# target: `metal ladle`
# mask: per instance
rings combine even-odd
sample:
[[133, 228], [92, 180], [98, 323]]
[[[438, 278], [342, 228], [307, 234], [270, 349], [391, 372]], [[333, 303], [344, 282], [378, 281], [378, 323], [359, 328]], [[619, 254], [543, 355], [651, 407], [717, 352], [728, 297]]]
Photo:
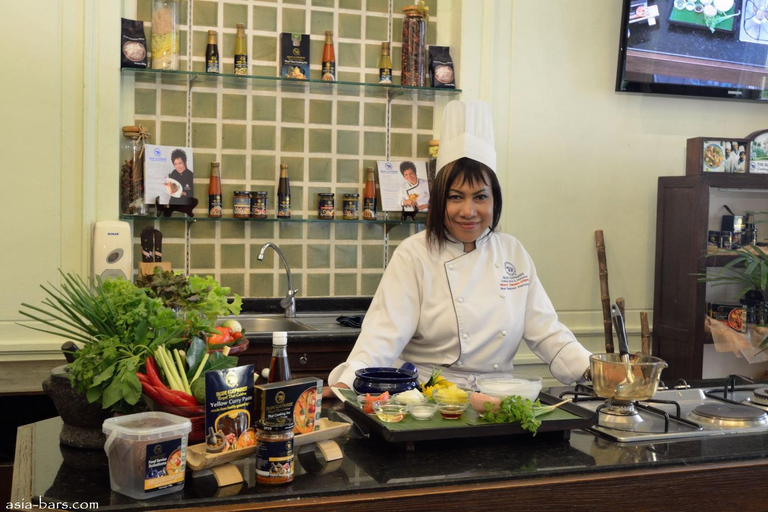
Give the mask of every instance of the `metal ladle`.
[[613, 324], [617, 337], [621, 360], [625, 369], [625, 379], [616, 386], [616, 397], [625, 397], [632, 396], [639, 387], [642, 386], [642, 380], [637, 380], [632, 370], [629, 355], [629, 349], [624, 319], [618, 306], [615, 304], [611, 306], [611, 316]]

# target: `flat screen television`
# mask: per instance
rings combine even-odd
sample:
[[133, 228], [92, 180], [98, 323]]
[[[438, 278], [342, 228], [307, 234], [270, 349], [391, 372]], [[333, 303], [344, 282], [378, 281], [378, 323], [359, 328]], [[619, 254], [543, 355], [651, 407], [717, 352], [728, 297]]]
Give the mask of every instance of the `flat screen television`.
[[768, 101], [768, 0], [623, 0], [623, 6], [616, 91], [620, 91], [748, 100]]

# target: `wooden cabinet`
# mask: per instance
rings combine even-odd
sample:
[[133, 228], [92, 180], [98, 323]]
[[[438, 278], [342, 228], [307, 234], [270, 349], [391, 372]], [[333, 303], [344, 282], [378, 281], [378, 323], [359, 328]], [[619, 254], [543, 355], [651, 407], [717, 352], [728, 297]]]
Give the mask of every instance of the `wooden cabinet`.
[[[712, 201], [715, 196], [728, 198], [729, 194], [736, 198], [729, 206], [735, 210], [743, 210], [738, 203], [747, 194], [752, 194], [751, 204], [764, 199], [765, 206], [760, 211], [768, 211], [768, 175], [730, 174], [712, 174], [693, 176], [659, 178], [658, 190], [655, 265], [653, 336], [653, 354], [668, 362], [669, 368], [664, 371], [664, 380], [673, 381], [679, 378], [702, 378], [703, 348], [709, 337], [705, 332], [706, 284], [698, 281], [698, 274], [705, 273], [708, 267], [721, 266], [725, 263], [722, 259], [706, 258], [708, 232], [712, 227], [713, 208]], [[766, 238], [763, 232], [758, 239]], [[756, 195], [754, 191], [766, 191]]]
[[[323, 342], [314, 341], [290, 340], [287, 347], [289, 362], [293, 378], [312, 377], [322, 378], [326, 383], [331, 370], [346, 360], [354, 345], [355, 337], [346, 337]], [[264, 340], [256, 344], [252, 341], [248, 349], [239, 356], [239, 365], [252, 364], [257, 375], [261, 375], [262, 370], [269, 367], [272, 351], [271, 342]]]

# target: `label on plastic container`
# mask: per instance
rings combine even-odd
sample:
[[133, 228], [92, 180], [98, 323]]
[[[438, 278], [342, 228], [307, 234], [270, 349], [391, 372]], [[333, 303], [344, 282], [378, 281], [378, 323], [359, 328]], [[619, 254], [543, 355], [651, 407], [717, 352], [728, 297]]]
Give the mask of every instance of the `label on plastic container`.
[[146, 459], [144, 492], [156, 491], [184, 484], [186, 457], [186, 436], [157, 443], [148, 443], [146, 447]]

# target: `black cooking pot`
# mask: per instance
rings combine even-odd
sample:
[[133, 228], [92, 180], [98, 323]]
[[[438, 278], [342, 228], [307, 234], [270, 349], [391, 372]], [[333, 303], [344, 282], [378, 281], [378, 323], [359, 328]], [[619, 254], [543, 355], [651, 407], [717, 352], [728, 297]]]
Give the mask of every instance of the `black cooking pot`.
[[409, 363], [405, 363], [400, 368], [380, 367], [371, 367], [355, 371], [356, 378], [353, 383], [354, 390], [359, 394], [371, 393], [372, 394], [379, 394], [385, 392], [392, 394], [408, 391], [418, 387], [418, 372], [414, 366]]

